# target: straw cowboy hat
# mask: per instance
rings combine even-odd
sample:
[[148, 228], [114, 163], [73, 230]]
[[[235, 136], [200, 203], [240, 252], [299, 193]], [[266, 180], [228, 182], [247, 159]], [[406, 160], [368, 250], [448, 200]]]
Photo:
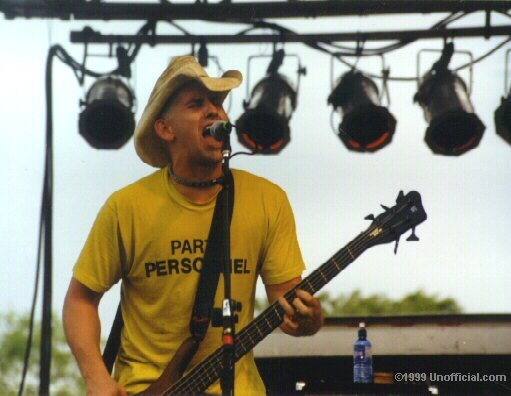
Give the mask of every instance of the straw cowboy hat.
[[207, 73], [193, 56], [180, 56], [174, 58], [156, 82], [143, 113], [135, 129], [134, 138], [136, 152], [145, 163], [160, 168], [165, 167], [170, 161], [168, 150], [154, 131], [154, 124], [165, 103], [174, 94], [186, 83], [190, 81], [196, 81], [203, 85], [206, 89], [212, 92], [218, 92], [222, 102], [231, 90], [239, 86], [242, 81], [242, 74], [236, 70], [226, 71], [220, 78], [209, 77]]

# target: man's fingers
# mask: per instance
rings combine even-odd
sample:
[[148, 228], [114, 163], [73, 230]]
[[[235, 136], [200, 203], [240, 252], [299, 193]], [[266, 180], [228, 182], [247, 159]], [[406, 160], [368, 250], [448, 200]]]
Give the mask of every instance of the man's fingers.
[[318, 331], [322, 324], [323, 318], [320, 301], [304, 290], [296, 290], [296, 296], [290, 304], [284, 297], [279, 297], [278, 301], [285, 313], [280, 328], [286, 333], [297, 336], [310, 335], [314, 334]]
[[315, 311], [320, 307], [319, 301], [309, 293], [303, 290], [296, 290], [296, 297], [293, 301], [293, 305], [299, 314], [303, 316], [313, 316]]
[[279, 303], [283, 308], [286, 314], [290, 317], [291, 317], [295, 314], [295, 310], [287, 301], [284, 297], [279, 297], [278, 302], [279, 300]]
[[288, 328], [288, 329], [295, 330], [299, 327], [299, 324], [291, 320], [289, 316], [285, 315], [283, 319], [282, 327], [283, 326], [284, 326]]
[[310, 307], [305, 304], [304, 303], [300, 298], [295, 298], [293, 301], [293, 306], [294, 306], [297, 313], [303, 316], [307, 316], [311, 315], [312, 311]]
[[310, 316], [313, 314], [313, 310], [319, 307], [319, 301], [315, 298], [309, 293], [303, 290], [296, 290], [296, 298], [292, 301], [292, 305], [287, 302], [285, 298], [281, 297], [279, 299], [279, 304], [283, 307], [285, 312], [288, 316], [292, 318], [296, 314], [303, 316]]
[[317, 304], [317, 300], [313, 295], [303, 290], [300, 289], [296, 290], [296, 296], [300, 299], [308, 306], [313, 306]]

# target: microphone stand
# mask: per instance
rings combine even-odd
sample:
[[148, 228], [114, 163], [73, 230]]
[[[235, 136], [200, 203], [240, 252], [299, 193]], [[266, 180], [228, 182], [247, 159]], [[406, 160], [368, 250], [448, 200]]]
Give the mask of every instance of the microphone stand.
[[235, 343], [235, 321], [236, 317], [235, 313], [238, 304], [231, 299], [231, 282], [230, 249], [230, 232], [229, 209], [231, 204], [229, 201], [229, 192], [232, 187], [227, 176], [230, 172], [229, 163], [229, 159], [231, 154], [230, 135], [230, 130], [226, 130], [223, 140], [222, 152], [223, 156], [222, 168], [223, 176], [222, 186], [225, 191], [221, 194], [223, 207], [222, 226], [223, 251], [221, 255], [223, 263], [224, 291], [224, 298], [222, 306], [223, 331], [222, 335], [223, 355], [223, 367], [220, 380], [222, 395], [226, 395], [230, 396], [234, 395]]

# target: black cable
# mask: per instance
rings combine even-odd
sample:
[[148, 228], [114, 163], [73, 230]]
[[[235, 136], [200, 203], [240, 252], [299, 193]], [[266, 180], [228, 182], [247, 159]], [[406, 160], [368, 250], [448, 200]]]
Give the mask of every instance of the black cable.
[[[47, 101], [46, 118], [46, 139], [45, 170], [43, 180], [42, 203], [41, 207], [38, 244], [35, 282], [30, 315], [27, 342], [25, 350], [22, 372], [18, 395], [21, 396], [23, 392], [30, 359], [30, 355], [33, 341], [35, 309], [37, 302], [43, 245], [44, 241], [44, 284], [43, 297], [45, 301], [43, 307], [41, 346], [40, 394], [49, 393], [49, 382], [51, 355], [51, 266], [52, 256], [51, 250], [52, 240], [52, 211], [53, 177], [52, 123], [51, 69], [53, 56], [59, 57], [60, 46], [52, 46], [48, 54], [46, 69], [46, 97]], [[47, 284], [49, 278], [50, 284]], [[49, 290], [45, 289], [49, 286]]]
[[[335, 43], [327, 42], [320, 42], [304, 43], [308, 46], [312, 48], [336, 57], [342, 63], [351, 69], [355, 68], [357, 65], [347, 61], [342, 56], [373, 56], [382, 55], [386, 53], [400, 49], [409, 44], [418, 40], [416, 39], [407, 39], [383, 47], [370, 49], [366, 48], [358, 52], [356, 48], [341, 46]], [[245, 29], [238, 34], [242, 35], [258, 28], [269, 28], [282, 34], [291, 33], [296, 34], [292, 30], [275, 23], [261, 20], [253, 22], [253, 27]], [[474, 12], [456, 12], [449, 15], [433, 25], [430, 29], [442, 29], [446, 27], [450, 24]], [[417, 81], [417, 77], [393, 77], [375, 74], [364, 71], [362, 71], [366, 76], [376, 79], [385, 79], [388, 81], [393, 81], [404, 82]], [[460, 70], [470, 66], [484, 59], [500, 48], [510, 40], [505, 41], [496, 47], [474, 61], [461, 66], [454, 70]], [[325, 45], [344, 50], [349, 52], [334, 52], [324, 47]], [[504, 13], [507, 17], [511, 15]]]
[[40, 214], [37, 254], [36, 265], [36, 270], [34, 290], [31, 307], [27, 340], [27, 343], [25, 349], [21, 379], [18, 392], [18, 396], [22, 396], [29, 364], [31, 348], [32, 348], [34, 324], [35, 310], [39, 287], [39, 282], [41, 262], [43, 226], [44, 221], [45, 199], [46, 195], [45, 186], [45, 180], [43, 183], [42, 202]]
[[191, 35], [191, 33], [175, 22], [171, 20], [169, 20], [165, 22], [167, 22], [179, 30], [185, 35]]
[[[76, 61], [64, 48], [59, 45], [55, 45], [54, 48], [55, 55], [65, 64], [71, 67], [80, 85], [82, 85], [83, 81], [83, 76], [88, 76], [96, 78], [114, 74], [121, 74], [122, 71], [120, 67], [118, 67], [108, 72], [96, 72], [92, 70], [87, 68], [82, 64]], [[128, 48], [128, 63], [131, 64], [135, 59], [138, 54], [141, 44], [137, 44], [131, 52], [130, 54]], [[146, 34], [145, 30], [140, 34]], [[81, 72], [81, 75], [77, 74]]]
[[458, 71], [471, 66], [485, 59], [506, 44], [510, 42], [511, 42], [511, 36], [484, 54], [474, 60], [460, 66], [452, 70]]
[[237, 152], [231, 155], [230, 158], [232, 158], [239, 155], [245, 155], [252, 156], [257, 154], [260, 152], [257, 150], [256, 150], [249, 152], [243, 151]]
[[[342, 54], [345, 56], [369, 56], [380, 55], [400, 48], [412, 42], [416, 41], [416, 39], [411, 40], [401, 40], [383, 47], [377, 48], [364, 48], [362, 52], [357, 51], [357, 48], [349, 47], [330, 42], [323, 42], [321, 43], [349, 52]], [[297, 34], [292, 30], [275, 23], [271, 23], [263, 20], [260, 20], [253, 23], [253, 27], [244, 30], [238, 33], [238, 35], [243, 35], [254, 29], [265, 27], [280, 32], [281, 34], [290, 33]], [[452, 14], [433, 25], [430, 29], [438, 29], [446, 27], [449, 24], [469, 14], [470, 13], [463, 13], [456, 16], [457, 12]]]
[[[295, 33], [289, 29], [274, 23], [260, 20], [253, 23], [254, 28], [270, 28], [279, 32], [282, 34], [289, 33]], [[315, 42], [310, 42], [308, 43], [304, 43], [308, 46], [319, 51], [326, 53], [332, 56], [336, 55], [329, 50], [321, 45], [331, 45], [331, 43]], [[399, 81], [415, 81], [416, 77], [411, 78], [405, 77], [388, 77], [388, 80]], [[354, 65], [344, 60], [341, 56], [335, 57], [342, 63], [351, 69], [353, 69]], [[380, 75], [376, 75], [364, 72], [368, 76], [374, 78], [384, 78]], [[353, 56], [357, 54], [349, 54]]]
[[83, 65], [74, 60], [60, 45], [54, 45], [49, 50], [46, 67], [46, 98], [47, 102], [46, 117], [46, 140], [45, 169], [43, 181], [42, 203], [41, 207], [35, 282], [30, 315], [27, 341], [25, 349], [21, 380], [18, 392], [19, 396], [23, 394], [33, 341], [35, 310], [38, 296], [42, 254], [44, 243], [43, 300], [43, 316], [41, 324], [42, 328], [40, 356], [41, 361], [40, 384], [40, 394], [47, 394], [49, 390], [51, 357], [51, 314], [52, 278], [52, 222], [53, 200], [53, 138], [52, 95], [52, 62], [54, 55], [65, 64], [71, 67], [80, 85], [85, 75], [99, 77], [108, 73], [97, 73], [88, 69]]
[[[80, 64], [59, 45], [54, 45], [49, 50], [46, 67], [46, 99], [47, 103], [46, 114], [46, 140], [45, 169], [43, 181], [42, 203], [41, 207], [34, 293], [32, 298], [27, 341], [25, 349], [21, 380], [18, 392], [19, 396], [23, 395], [33, 341], [35, 311], [39, 289], [39, 281], [41, 270], [41, 263], [44, 251], [43, 292], [43, 308], [41, 325], [40, 366], [41, 364], [39, 394], [49, 394], [51, 359], [51, 348], [52, 328], [51, 324], [52, 272], [52, 242], [53, 226], [52, 222], [53, 208], [53, 132], [52, 79], [52, 65], [53, 57], [56, 57], [72, 69], [81, 86], [84, 76], [100, 77], [105, 75], [119, 73], [119, 67], [109, 73], [98, 73], [86, 68], [84, 64]], [[141, 46], [136, 46], [128, 56], [129, 64], [133, 61]], [[151, 28], [151, 24], [146, 24], [143, 33]]]
[[[382, 55], [388, 52], [403, 48], [405, 46], [417, 40], [415, 39], [413, 40], [400, 40], [394, 43], [378, 48], [365, 48], [363, 52], [358, 56], [369, 56]], [[469, 12], [457, 13], [452, 13], [447, 17], [441, 20], [429, 28], [437, 30], [444, 28], [449, 24], [453, 22], [466, 16], [474, 11]], [[351, 56], [356, 55], [356, 48], [343, 46], [335, 43], [325, 43], [339, 49], [346, 50], [350, 51], [353, 55]], [[345, 56], [350, 56], [348, 52]]]
[[[454, 71], [458, 71], [469, 67], [482, 61], [508, 43], [511, 42], [511, 36], [502, 42], [494, 47], [484, 54], [472, 61], [466, 63], [460, 66], [453, 69]], [[388, 81], [416, 81], [418, 77], [388, 77]], [[371, 73], [364, 72], [365, 75], [372, 78], [381, 79], [383, 78], [383, 76], [371, 74]], [[353, 65], [342, 59], [338, 60], [350, 67]]]
[[[156, 28], [159, 21], [155, 20], [149, 20], [139, 29], [136, 35], [141, 36], [148, 36], [149, 34], [156, 35]], [[127, 51], [128, 53], [128, 65], [130, 65], [137, 57], [142, 45], [141, 42], [134, 45], [130, 44]], [[167, 20], [169, 21], [165, 21], [174, 27], [186, 36], [192, 35], [184, 28], [172, 20]], [[119, 70], [116, 70], [111, 73], [117, 72]]]
[[[155, 21], [148, 21], [141, 27], [137, 33], [137, 35], [144, 36], [148, 36], [146, 35], [151, 34], [155, 35], [156, 33], [156, 26], [157, 22]], [[132, 50], [132, 45], [128, 46], [128, 64], [130, 65], [136, 58], [142, 45], [142, 43], [137, 43]]]
[[65, 64], [72, 68], [80, 84], [81, 79], [77, 72], [81, 72], [83, 74], [88, 76], [98, 78], [110, 74], [115, 74], [118, 72], [118, 68], [112, 71], [107, 73], [98, 73], [86, 68], [86, 67], [79, 63], [67, 53], [67, 51], [59, 45], [54, 46], [55, 50], [55, 55]]
[[210, 58], [215, 64], [219, 70], [220, 72], [224, 73], [225, 71], [222, 67], [219, 61], [218, 57], [214, 56], [211, 56]]
[[433, 25], [430, 29], [441, 29], [446, 27], [450, 24], [476, 11], [469, 11], [467, 12], [459, 12], [461, 13], [455, 12], [450, 14], [450, 15], [443, 19]]
[[53, 258], [52, 254], [53, 242], [53, 128], [52, 73], [53, 57], [58, 54], [61, 47], [57, 45], [50, 47], [47, 60], [45, 77], [46, 85], [46, 148], [43, 198], [44, 240], [43, 281], [41, 333], [40, 358], [40, 372], [39, 395], [49, 395], [51, 366], [52, 346], [52, 303], [53, 281], [52, 277], [53, 265]]

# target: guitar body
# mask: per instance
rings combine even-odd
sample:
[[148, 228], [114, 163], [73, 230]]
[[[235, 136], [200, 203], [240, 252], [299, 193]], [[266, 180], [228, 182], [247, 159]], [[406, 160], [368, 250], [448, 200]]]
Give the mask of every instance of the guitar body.
[[199, 342], [191, 337], [190, 337], [182, 343], [165, 369], [160, 377], [150, 386], [141, 393], [136, 394], [136, 396], [163, 395], [167, 390], [181, 378], [189, 363], [195, 354], [200, 344]]
[[[373, 246], [396, 241], [396, 249], [401, 235], [411, 229], [412, 233], [407, 240], [412, 241], [419, 240], [415, 234], [415, 227], [427, 218], [418, 192], [412, 191], [405, 195], [401, 191], [397, 198], [395, 206], [390, 208], [383, 206], [385, 211], [376, 217], [370, 215], [365, 219], [372, 220], [371, 226], [335, 254], [326, 262], [283, 296], [290, 303], [296, 296], [296, 289], [302, 289], [313, 295], [342, 271], [367, 249]], [[222, 346], [203, 361], [195, 366], [183, 377], [184, 372], [200, 343], [189, 337], [179, 348], [172, 360], [157, 381], [139, 395], [157, 395], [161, 396], [191, 394], [202, 392], [219, 378], [223, 369]], [[235, 348], [235, 360], [238, 360], [281, 324], [285, 312], [278, 302], [270, 306], [248, 325], [237, 334]]]

